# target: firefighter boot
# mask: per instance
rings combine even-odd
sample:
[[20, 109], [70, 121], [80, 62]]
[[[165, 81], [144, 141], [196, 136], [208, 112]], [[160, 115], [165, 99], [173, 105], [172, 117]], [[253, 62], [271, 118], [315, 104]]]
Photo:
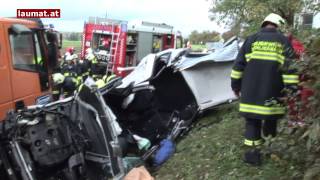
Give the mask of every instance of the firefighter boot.
[[261, 154], [259, 149], [252, 149], [247, 151], [246, 151], [244, 155], [244, 162], [254, 166], [260, 166], [262, 162]]

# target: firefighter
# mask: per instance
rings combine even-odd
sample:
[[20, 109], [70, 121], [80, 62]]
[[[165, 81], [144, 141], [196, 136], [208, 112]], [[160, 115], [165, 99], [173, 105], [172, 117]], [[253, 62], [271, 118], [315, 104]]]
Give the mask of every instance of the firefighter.
[[283, 97], [283, 89], [285, 85], [294, 87], [298, 82], [298, 76], [292, 73], [289, 68], [290, 59], [293, 59], [295, 55], [288, 38], [278, 31], [278, 28], [285, 23], [285, 20], [277, 14], [271, 13], [266, 17], [262, 23], [260, 31], [248, 37], [241, 48], [232, 69], [231, 76], [231, 86], [236, 96], [240, 97], [240, 106], [239, 110], [241, 115], [245, 118], [245, 137], [244, 144], [249, 147], [244, 156], [244, 161], [252, 165], [261, 165], [261, 155], [258, 147], [263, 143], [261, 132], [266, 137], [276, 137], [277, 120], [284, 115], [285, 109], [281, 101], [281, 97]]
[[61, 70], [62, 74], [65, 76], [69, 76], [76, 77], [77, 75], [76, 70], [76, 66], [73, 60], [73, 56], [72, 55], [68, 55], [65, 60], [66, 62], [66, 63], [62, 65]]
[[102, 79], [106, 84], [107, 84], [118, 76], [114, 75], [116, 74], [112, 74], [108, 75], [104, 75]]
[[80, 61], [77, 54], [72, 54], [74, 55], [70, 55], [72, 56], [67, 58], [69, 59], [70, 57], [71, 61], [72, 67], [70, 70], [72, 72], [72, 76], [77, 79], [77, 84], [81, 84], [82, 82], [82, 73], [83, 75], [82, 69], [82, 65], [83, 63], [81, 59]]
[[153, 44], [153, 48], [152, 46], [153, 50], [153, 51], [151, 52], [156, 53], [160, 52], [160, 47], [161, 45], [160, 38], [155, 38]]
[[66, 49], [65, 58], [70, 55], [73, 55], [75, 51], [75, 48], [74, 47], [70, 47]]
[[105, 86], [111, 81], [116, 78], [116, 75], [112, 74], [108, 75], [105, 75], [101, 78], [103, 79], [97, 79], [95, 82], [98, 88], [101, 88]]
[[85, 57], [83, 61], [82, 60], [81, 69], [82, 81], [84, 82], [89, 75], [90, 75], [91, 71], [92, 61], [94, 61], [95, 57], [93, 53], [93, 50], [90, 48], [89, 47], [86, 51]]
[[111, 38], [109, 37], [103, 37], [105, 38], [101, 38], [101, 44], [99, 49], [102, 50], [110, 51], [111, 43]]
[[57, 72], [52, 75], [53, 80], [52, 95], [52, 100], [55, 101], [56, 101], [60, 99], [60, 93], [61, 93], [60, 91], [65, 78], [61, 73]]
[[90, 68], [90, 73], [91, 77], [95, 80], [101, 79], [106, 73], [106, 67], [103, 66], [97, 59], [94, 55], [91, 55], [90, 57], [89, 55], [91, 67]]
[[76, 63], [73, 55], [70, 55], [66, 57], [66, 62], [63, 66], [62, 65], [61, 72], [65, 78], [62, 86], [60, 89], [64, 90], [59, 92], [61, 93], [62, 91], [65, 98], [66, 97], [73, 95], [73, 92], [80, 83], [78, 79], [77, 69], [77, 65]]
[[84, 62], [84, 70], [85, 68], [88, 73], [89, 71], [90, 76], [96, 80], [99, 79], [99, 70], [98, 61], [94, 54], [93, 53], [91, 48], [90, 48], [88, 49], [87, 49]]
[[74, 54], [75, 50], [74, 47], [68, 47], [67, 49], [66, 47], [65, 53], [63, 57], [63, 62], [62, 60], [60, 66], [62, 66], [68, 63], [67, 61], [67, 57], [68, 59], [72, 59], [71, 58]]
[[71, 76], [64, 76], [64, 75], [60, 73], [56, 73], [52, 75], [54, 84], [52, 94], [53, 101], [59, 100], [61, 97], [65, 98], [69, 97], [73, 95], [78, 86], [78, 84], [75, 78]]

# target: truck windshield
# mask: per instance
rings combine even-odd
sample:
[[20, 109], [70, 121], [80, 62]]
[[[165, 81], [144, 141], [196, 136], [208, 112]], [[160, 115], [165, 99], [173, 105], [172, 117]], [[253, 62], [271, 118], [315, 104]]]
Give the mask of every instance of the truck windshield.
[[44, 52], [45, 50], [43, 46], [41, 46], [41, 31], [36, 31], [36, 29], [33, 33], [23, 34], [16, 34], [10, 33], [9, 36], [11, 46], [12, 60], [13, 67], [17, 70], [35, 72], [39, 74], [41, 90], [43, 91], [47, 90], [49, 87], [48, 81], [49, 83], [48, 71], [47, 64], [44, 58]]
[[10, 42], [11, 46], [12, 58], [14, 68], [24, 70], [32, 71], [36, 71], [37, 70], [36, 65], [36, 57], [34, 47], [33, 34], [20, 34], [18, 35], [14, 34], [10, 34]]

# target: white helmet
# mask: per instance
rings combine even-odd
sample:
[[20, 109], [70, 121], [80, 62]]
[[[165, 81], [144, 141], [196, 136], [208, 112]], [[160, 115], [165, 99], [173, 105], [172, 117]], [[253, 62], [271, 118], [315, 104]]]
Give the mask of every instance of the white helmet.
[[54, 84], [58, 85], [56, 84], [62, 84], [64, 81], [65, 77], [60, 73], [54, 73], [52, 76]]
[[272, 13], [267, 16], [266, 17], [262, 23], [261, 26], [263, 27], [265, 23], [266, 22], [270, 22], [278, 26], [279, 27], [281, 25], [285, 24], [285, 20], [279, 15], [274, 13]]

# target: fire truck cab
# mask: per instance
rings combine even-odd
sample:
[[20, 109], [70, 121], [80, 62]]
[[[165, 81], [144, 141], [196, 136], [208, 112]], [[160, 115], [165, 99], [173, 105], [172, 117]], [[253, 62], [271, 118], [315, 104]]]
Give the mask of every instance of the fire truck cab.
[[131, 22], [101, 18], [89, 18], [89, 21], [84, 23], [84, 28], [82, 42], [81, 58], [84, 58], [87, 49], [91, 47], [98, 61], [108, 65], [108, 71], [124, 77], [132, 67], [136, 66], [142, 58], [151, 53], [156, 53], [163, 50], [173, 48], [181, 48], [183, 44], [181, 34], [179, 31], [175, 31], [173, 26], [171, 26], [164, 24], [154, 23], [142, 21], [129, 21]]
[[[45, 36], [46, 31], [43, 27], [43, 25], [40, 19], [26, 20], [27, 19], [0, 18], [0, 99], [0, 120], [3, 120], [8, 110], [13, 109], [18, 109], [28, 105], [37, 104], [42, 104], [50, 101], [50, 83], [49, 77], [51, 70], [49, 64], [56, 62], [49, 62], [48, 55], [47, 44]], [[52, 59], [49, 61], [57, 61], [57, 59]]]

